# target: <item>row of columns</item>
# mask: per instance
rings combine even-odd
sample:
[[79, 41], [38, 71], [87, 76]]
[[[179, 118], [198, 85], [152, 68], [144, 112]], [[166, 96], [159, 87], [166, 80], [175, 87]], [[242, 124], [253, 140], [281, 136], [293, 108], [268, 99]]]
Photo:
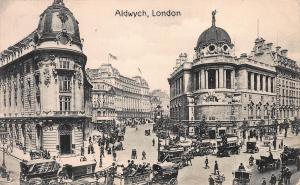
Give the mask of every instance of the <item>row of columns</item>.
[[[235, 71], [233, 70], [228, 69], [224, 69], [224, 67], [221, 67], [217, 69], [202, 69], [198, 72], [198, 75], [194, 75], [194, 87], [200, 87], [200, 89], [208, 89], [208, 85], [209, 81], [208, 76], [209, 70], [215, 70], [215, 87], [218, 88], [226, 88], [226, 75], [229, 71], [231, 73], [230, 76], [230, 88], [234, 88], [235, 78], [234, 80], [235, 75]], [[199, 78], [199, 80], [196, 79]], [[194, 89], [197, 90], [197, 88]], [[197, 84], [198, 83], [200, 84]]]
[[171, 84], [171, 97], [173, 97], [182, 93], [183, 91], [183, 77], [180, 77]]
[[[250, 75], [250, 86], [248, 86], [248, 89], [260, 91], [269, 92], [274, 92], [275, 86], [275, 78], [251, 72], [248, 72], [248, 75]], [[262, 85], [261, 84], [261, 75], [262, 77]], [[256, 85], [255, 83], [256, 80]], [[261, 89], [261, 85], [262, 87]], [[249, 80], [249, 77], [248, 78]], [[248, 83], [249, 85], [249, 82]]]

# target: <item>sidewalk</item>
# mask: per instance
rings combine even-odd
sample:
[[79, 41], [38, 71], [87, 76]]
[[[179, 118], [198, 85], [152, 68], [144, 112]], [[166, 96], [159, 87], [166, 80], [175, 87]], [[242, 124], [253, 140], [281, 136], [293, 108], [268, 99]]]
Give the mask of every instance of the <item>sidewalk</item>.
[[[11, 156], [21, 161], [24, 160], [29, 160], [27, 161], [31, 160], [30, 157], [29, 152], [26, 152], [26, 154], [24, 154], [23, 150], [21, 150], [17, 148], [13, 148], [13, 150], [11, 153], [10, 151], [6, 152], [6, 154]], [[2, 153], [3, 149], [3, 148], [0, 149]]]

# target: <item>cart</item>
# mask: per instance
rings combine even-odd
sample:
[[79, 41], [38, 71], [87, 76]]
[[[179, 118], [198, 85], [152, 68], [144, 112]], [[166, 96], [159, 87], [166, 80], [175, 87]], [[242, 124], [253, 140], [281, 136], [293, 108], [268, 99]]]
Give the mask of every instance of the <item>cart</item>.
[[[121, 174], [120, 172], [119, 174], [117, 169], [116, 172], [118, 173], [114, 176], [115, 178], [114, 182], [117, 184], [124, 185], [141, 185], [150, 184], [151, 182], [151, 174], [152, 172], [150, 164], [135, 164], [133, 160], [131, 163], [130, 163], [125, 167], [123, 166]], [[120, 182], [117, 181], [120, 180]]]
[[264, 146], [269, 146], [274, 139], [274, 136], [272, 135], [266, 135], [264, 138], [264, 142], [263, 140]]
[[69, 179], [73, 181], [73, 182], [79, 179], [91, 177], [93, 177], [95, 172], [96, 161], [92, 160], [93, 161], [84, 161], [78, 162], [74, 164], [65, 164], [62, 169], [59, 175], [61, 176], [59, 177], [65, 177], [65, 179]]
[[178, 166], [173, 164], [174, 163], [167, 162], [163, 162], [165, 163], [158, 163], [153, 165], [152, 167], [153, 173], [152, 184], [155, 185], [177, 185], [178, 183], [177, 179], [178, 173]]
[[250, 172], [249, 172], [245, 170], [238, 170], [234, 172], [233, 173], [234, 178], [233, 181], [233, 185], [250, 185], [250, 180], [251, 176]]
[[20, 162], [21, 171], [20, 174], [20, 185], [29, 185], [48, 184], [53, 185], [58, 183], [58, 173], [60, 166], [55, 160], [49, 159], [35, 159], [37, 160], [28, 161], [24, 161]]
[[215, 148], [212, 144], [211, 142], [193, 142], [191, 148], [192, 146], [192, 152], [194, 156], [200, 156], [212, 154], [215, 149]]
[[256, 142], [247, 142], [246, 147], [247, 147], [246, 152], [249, 153], [253, 153], [251, 154], [256, 153], [260, 150], [259, 149], [256, 144]]
[[145, 136], [150, 136], [151, 132], [150, 133], [150, 129], [146, 130], [145, 131]]

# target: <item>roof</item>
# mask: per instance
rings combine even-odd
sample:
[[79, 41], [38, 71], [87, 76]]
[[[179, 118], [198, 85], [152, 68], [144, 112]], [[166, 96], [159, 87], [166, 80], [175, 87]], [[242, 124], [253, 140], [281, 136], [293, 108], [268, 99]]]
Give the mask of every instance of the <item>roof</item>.
[[195, 50], [197, 50], [200, 48], [205, 47], [212, 43], [225, 43], [229, 45], [231, 45], [231, 39], [228, 33], [223, 29], [215, 26], [212, 26], [206, 30], [199, 36]]

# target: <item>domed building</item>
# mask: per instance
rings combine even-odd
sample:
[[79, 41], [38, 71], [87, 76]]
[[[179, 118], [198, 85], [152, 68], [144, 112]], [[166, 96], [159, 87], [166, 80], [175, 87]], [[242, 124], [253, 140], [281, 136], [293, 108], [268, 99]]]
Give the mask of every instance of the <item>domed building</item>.
[[[212, 11], [212, 24], [210, 28], [201, 33], [194, 49], [195, 53], [193, 59], [190, 59], [186, 53], [181, 53], [176, 61], [176, 65], [168, 80], [170, 87], [170, 116], [179, 132], [183, 135], [196, 136], [204, 136], [203, 133], [210, 138], [217, 138], [224, 134], [230, 134], [237, 133], [242, 130], [239, 128], [256, 129], [263, 131], [269, 131], [276, 128], [270, 125], [284, 122], [284, 119], [289, 119], [298, 116], [299, 94], [293, 97], [298, 101], [293, 102], [285, 92], [285, 87], [280, 86], [282, 81], [282, 73], [286, 74], [289, 67], [284, 67], [277, 62], [282, 60], [290, 61], [289, 64], [293, 66], [293, 74], [286, 79], [289, 84], [287, 87], [299, 87], [299, 71], [295, 61], [288, 58], [286, 54], [287, 50], [280, 50], [280, 47], [272, 48], [272, 43], [267, 43], [264, 39], [260, 37], [255, 40], [253, 49], [250, 54], [243, 53], [240, 57], [236, 57], [234, 53], [234, 45], [231, 40], [230, 35], [222, 28], [217, 27], [215, 17], [216, 11]], [[295, 89], [289, 89], [287, 94], [293, 93], [296, 95]], [[282, 102], [290, 106], [282, 106]]]
[[10, 143], [15, 147], [28, 151], [35, 149], [44, 149], [49, 151], [51, 155], [68, 155], [70, 154], [79, 155], [84, 140], [88, 133], [89, 123], [91, 119], [91, 99], [90, 95], [92, 86], [86, 76], [85, 67], [87, 58], [82, 51], [82, 44], [80, 36], [78, 22], [72, 13], [64, 4], [62, 0], [54, 0], [53, 4], [46, 9], [40, 16], [38, 27], [33, 32], [23, 39], [0, 53], [0, 123], [6, 128], [9, 133]]

